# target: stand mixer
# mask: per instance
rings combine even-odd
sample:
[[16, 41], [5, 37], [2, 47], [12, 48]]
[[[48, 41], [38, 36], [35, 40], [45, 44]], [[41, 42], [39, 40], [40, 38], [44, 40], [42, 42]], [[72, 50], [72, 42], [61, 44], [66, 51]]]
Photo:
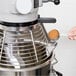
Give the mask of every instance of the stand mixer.
[[58, 0], [0, 0], [0, 76], [33, 76], [62, 76], [62, 74], [58, 72], [53, 69], [53, 65], [52, 61], [55, 60], [57, 61], [55, 57], [54, 50], [57, 44], [56, 40], [58, 39], [59, 35], [58, 36], [55, 40], [55, 38], [51, 39], [51, 37], [49, 38], [43, 25], [43, 23], [55, 23], [56, 21], [56, 19], [52, 18], [41, 18], [38, 14], [38, 8], [42, 6], [44, 4], [42, 3], [51, 2], [55, 2], [53, 3], [58, 4], [61, 2]]

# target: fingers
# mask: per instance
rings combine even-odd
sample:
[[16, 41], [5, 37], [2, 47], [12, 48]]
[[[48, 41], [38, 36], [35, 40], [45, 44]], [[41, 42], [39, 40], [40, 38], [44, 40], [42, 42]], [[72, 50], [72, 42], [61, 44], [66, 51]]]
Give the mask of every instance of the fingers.
[[72, 35], [74, 36], [69, 36], [67, 37], [71, 40], [76, 40], [76, 35]]

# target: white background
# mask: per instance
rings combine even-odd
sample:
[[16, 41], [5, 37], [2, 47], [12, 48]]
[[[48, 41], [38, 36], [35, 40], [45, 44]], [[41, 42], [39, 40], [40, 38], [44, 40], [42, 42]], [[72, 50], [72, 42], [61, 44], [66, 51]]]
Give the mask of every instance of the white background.
[[76, 76], [76, 40], [70, 40], [67, 38], [67, 34], [70, 29], [75, 26], [76, 26], [76, 0], [61, 0], [61, 4], [57, 6], [56, 6], [52, 3], [48, 3], [44, 4], [44, 6], [40, 8], [39, 12], [43, 18], [44, 16], [47, 17], [55, 17], [57, 19], [57, 23], [55, 24], [45, 24], [45, 27], [48, 33], [51, 29], [55, 28], [58, 29], [61, 35], [60, 39], [58, 41], [58, 45], [56, 49], [55, 48], [56, 58], [57, 58], [59, 62], [55, 67], [58, 71], [62, 72], [64, 76]]
[[76, 0], [61, 0], [61, 4], [57, 6], [50, 2], [51, 3], [46, 3], [42, 5], [44, 6], [40, 8], [39, 12], [43, 18], [44, 16], [47, 17], [55, 17], [57, 19], [57, 23], [55, 24], [46, 24], [45, 26], [47, 31], [50, 31], [50, 29], [55, 28], [56, 28], [60, 31], [61, 35], [67, 35], [67, 33], [71, 27], [72, 28], [74, 26], [76, 26]]

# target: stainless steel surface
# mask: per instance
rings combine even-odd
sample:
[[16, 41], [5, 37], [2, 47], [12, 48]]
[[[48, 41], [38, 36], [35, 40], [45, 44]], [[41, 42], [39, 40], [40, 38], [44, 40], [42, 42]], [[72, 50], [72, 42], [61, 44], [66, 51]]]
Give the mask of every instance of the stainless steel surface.
[[0, 71], [0, 76], [49, 76], [50, 75], [49, 70], [51, 71], [50, 68], [50, 64], [46, 66], [45, 67], [34, 70], [29, 71], [17, 72], [5, 71]]

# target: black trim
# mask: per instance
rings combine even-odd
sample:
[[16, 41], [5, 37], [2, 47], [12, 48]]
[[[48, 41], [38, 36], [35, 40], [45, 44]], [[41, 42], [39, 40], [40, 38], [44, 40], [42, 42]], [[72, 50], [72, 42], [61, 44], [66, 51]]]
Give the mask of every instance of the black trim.
[[34, 25], [38, 23], [38, 20], [34, 20], [36, 21], [29, 22], [19, 23], [15, 23], [3, 22], [0, 23], [2, 25], [10, 27], [22, 27]]
[[34, 8], [38, 8], [39, 6], [39, 0], [34, 0]]

